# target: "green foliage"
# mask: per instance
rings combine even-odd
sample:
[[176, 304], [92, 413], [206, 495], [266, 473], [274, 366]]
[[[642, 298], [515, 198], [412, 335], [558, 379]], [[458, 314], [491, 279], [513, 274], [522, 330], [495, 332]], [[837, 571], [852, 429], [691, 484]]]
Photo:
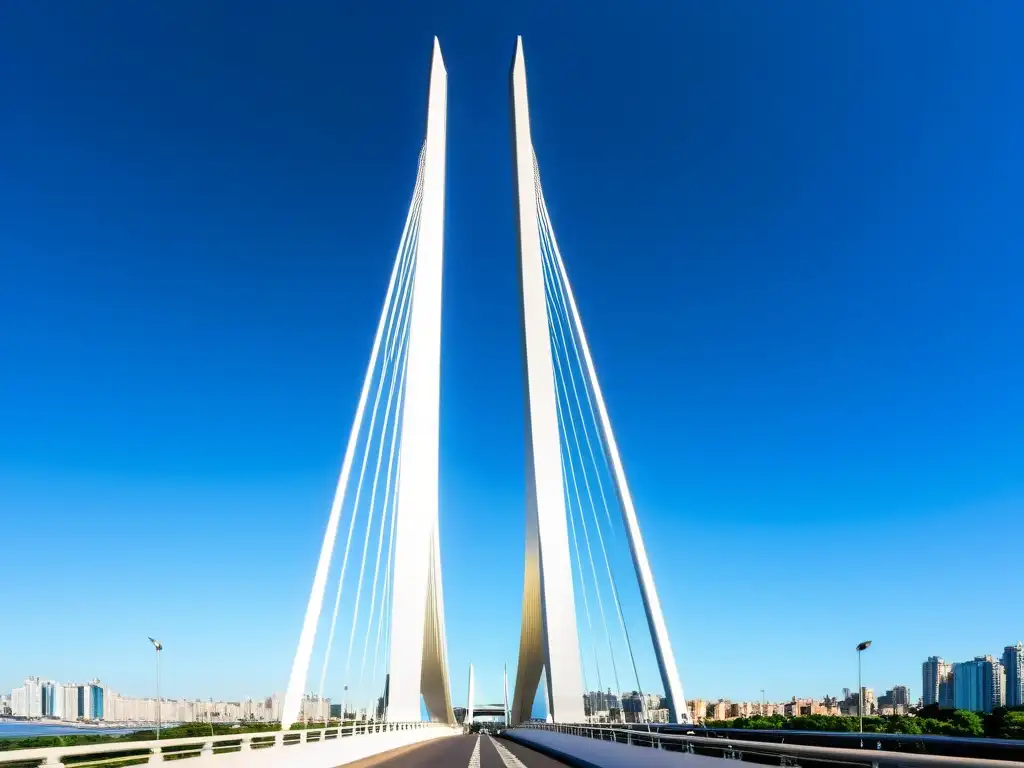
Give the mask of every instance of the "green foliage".
[[916, 718], [903, 715], [894, 715], [883, 718], [884, 724], [884, 730], [880, 732], [895, 734], [900, 734], [919, 735], [925, 732], [922, 728], [921, 722]]
[[[859, 729], [859, 722], [857, 718], [835, 715], [808, 715], [790, 718], [784, 727], [789, 730], [816, 731], [841, 732], [851, 732]], [[873, 718], [865, 718], [865, 731], [876, 731], [876, 724]]]
[[[156, 730], [146, 729], [122, 735], [112, 735], [100, 733], [89, 733], [55, 736], [38, 736], [4, 739], [0, 739], [0, 751], [54, 747], [62, 747], [140, 741], [151, 741], [156, 739]], [[197, 722], [161, 728], [160, 739], [191, 738], [199, 738], [211, 735], [211, 724]], [[279, 723], [247, 723], [240, 725], [215, 723], [212, 727], [213, 735], [229, 735], [251, 733], [272, 732], [281, 730]], [[306, 727], [323, 727], [312, 725]]]
[[954, 710], [940, 708], [936, 702], [922, 707], [918, 710], [917, 715], [920, 718], [944, 721], [951, 715]]
[[[976, 713], [963, 710], [944, 710], [932, 705], [922, 709], [918, 717], [899, 715], [864, 718], [864, 731], [868, 733], [882, 733], [919, 735], [923, 734], [965, 737], [1024, 738], [1024, 709], [1014, 710], [998, 709], [990, 715], [982, 716]], [[773, 715], [769, 717], [756, 716], [731, 720], [706, 720], [707, 727], [723, 729], [727, 728], [841, 732], [859, 732], [860, 720], [855, 716], [829, 715], [815, 715], [791, 717]]]
[[728, 727], [734, 723], [731, 727], [759, 730], [779, 730], [785, 727], [786, 718], [778, 714], [769, 716], [753, 716], [749, 718], [740, 718], [730, 721], [711, 721], [715, 723], [714, 727]]
[[1001, 732], [997, 735], [1002, 738], [1017, 739], [1024, 739], [1024, 711], [1013, 711], [1007, 713], [1003, 722]]
[[985, 718], [984, 724], [985, 736], [996, 738], [1024, 739], [1024, 708], [997, 708], [991, 715]]
[[955, 710], [950, 717], [948, 722], [957, 732], [953, 735], [966, 736], [983, 736], [985, 731], [981, 717], [976, 713], [963, 710]]

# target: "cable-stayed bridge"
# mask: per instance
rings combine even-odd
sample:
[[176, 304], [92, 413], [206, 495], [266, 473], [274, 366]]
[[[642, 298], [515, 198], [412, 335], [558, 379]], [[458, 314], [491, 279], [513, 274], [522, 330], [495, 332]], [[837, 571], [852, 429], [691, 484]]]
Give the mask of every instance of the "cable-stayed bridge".
[[[413, 189], [341, 468], [287, 690], [282, 717], [284, 726], [318, 714], [303, 703], [324, 701], [329, 673], [345, 682], [344, 711], [361, 706], [392, 723], [416, 720], [454, 723], [448, 672], [438, 522], [438, 440], [446, 145], [447, 71], [435, 40], [429, 86], [426, 130]], [[689, 722], [680, 679], [622, 463], [568, 273], [554, 233], [531, 137], [525, 63], [520, 41], [510, 76], [527, 410], [527, 491], [526, 544], [520, 648], [509, 718], [512, 724], [529, 720], [543, 675], [546, 711], [553, 721], [584, 722], [585, 666], [581, 650], [585, 638], [595, 681], [642, 690], [610, 550], [613, 543], [628, 546], [634, 580], [638, 587], [672, 722]], [[323, 648], [318, 674], [310, 672], [318, 639]], [[618, 660], [612, 634], [620, 638], [626, 657]], [[585, 633], [578, 630], [577, 615], [585, 617]]]
[[[428, 721], [455, 724], [447, 660], [438, 504], [439, 401], [448, 75], [436, 40], [431, 67], [425, 136], [412, 193], [337, 484], [285, 698], [282, 725], [322, 716], [328, 679], [345, 681], [341, 712], [370, 713], [386, 722]], [[631, 572], [617, 575], [636, 584], [661, 678], [656, 688], [665, 692], [669, 721], [689, 723], [683, 690], [619, 452], [569, 276], [553, 229], [531, 136], [525, 60], [519, 40], [511, 73], [512, 136], [525, 366], [527, 511], [520, 647], [512, 698], [502, 706], [509, 725], [530, 721], [539, 692], [549, 721], [586, 722], [585, 695], [591, 677], [596, 684], [643, 691], [616, 573], [609, 550], [618, 545], [630, 554]], [[318, 672], [311, 672], [316, 647], [322, 647]]]
[[[652, 719], [685, 726], [692, 722], [633, 500], [565, 259], [556, 239], [531, 132], [525, 61], [521, 38], [516, 47], [510, 86], [527, 424], [525, 550], [519, 652], [511, 698], [506, 677], [500, 716], [513, 729], [511, 742], [463, 735], [453, 708], [447, 651], [438, 506], [441, 333], [448, 76], [437, 40], [432, 53], [425, 134], [410, 200], [347, 443], [290, 674], [282, 714], [283, 732], [108, 745], [95, 758], [96, 746], [0, 752], [0, 765], [114, 765], [188, 758], [229, 766], [446, 765], [536, 767], [555, 764], [622, 765], [699, 764], [720, 758], [694, 754], [706, 748], [730, 758], [746, 754], [742, 745], [653, 729]], [[647, 731], [607, 728], [585, 694], [613, 687], [616, 694], [633, 689], [642, 703], [631, 719]], [[877, 756], [858, 763], [855, 750], [832, 750], [831, 762], [880, 765]], [[637, 656], [652, 653], [659, 679], [643, 680]], [[332, 725], [327, 682], [333, 692], [342, 687], [339, 723]], [[650, 712], [644, 692], [663, 694], [666, 712]], [[762, 745], [749, 754], [768, 755], [786, 765], [789, 758]], [[474, 718], [474, 681], [471, 667], [466, 722]], [[927, 758], [901, 756], [901, 765], [932, 765]], [[547, 724], [532, 723], [537, 703]], [[630, 618], [631, 604], [643, 617]]]

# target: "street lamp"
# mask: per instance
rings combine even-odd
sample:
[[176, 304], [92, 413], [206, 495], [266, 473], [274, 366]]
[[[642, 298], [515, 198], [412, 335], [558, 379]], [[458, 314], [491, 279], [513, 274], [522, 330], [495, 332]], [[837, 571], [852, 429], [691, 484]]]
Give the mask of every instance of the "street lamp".
[[765, 695], [765, 689], [760, 689], [762, 696], [762, 705], [760, 714], [763, 718], [766, 714]]
[[870, 647], [872, 641], [865, 641], [857, 645], [856, 649], [858, 656], [858, 708], [860, 731], [863, 735], [863, 709], [864, 705], [863, 696], [863, 688], [861, 680], [861, 656], [863, 651]]
[[157, 722], [156, 737], [158, 741], [160, 740], [161, 720], [160, 678], [160, 653], [163, 648], [162, 644], [156, 639], [150, 637], [148, 638], [155, 648], [156, 658], [156, 691], [157, 695], [156, 708]]

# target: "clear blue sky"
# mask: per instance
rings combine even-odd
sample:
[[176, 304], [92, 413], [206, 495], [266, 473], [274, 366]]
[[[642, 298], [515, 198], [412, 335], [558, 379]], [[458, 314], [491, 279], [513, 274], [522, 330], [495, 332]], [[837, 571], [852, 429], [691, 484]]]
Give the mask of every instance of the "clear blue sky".
[[3, 580], [0, 691], [33, 674], [76, 680], [97, 675], [129, 695], [152, 691], [150, 634], [166, 641], [164, 691], [170, 695], [234, 697], [283, 691], [350, 420], [413, 178], [422, 130], [431, 35], [440, 35], [450, 77], [442, 425], [442, 544], [454, 701], [464, 699], [466, 663], [477, 662], [480, 700], [499, 697], [501, 662], [515, 663], [522, 582], [523, 423], [507, 85], [515, 33], [526, 37], [534, 136], [553, 220], [571, 271], [628, 468], [688, 696], [749, 698], [831, 694], [855, 683], [855, 643], [872, 638], [864, 682], [879, 689], [906, 682], [920, 695], [920, 661], [936, 653], [955, 660], [997, 651], [1024, 635], [1019, 603], [1024, 533], [1024, 66], [1019, 47], [1024, 5], [1007, 2], [637, 2], [612, 10], [604, 3], [292, 3], [286, 2], [44, 3], [21, 0], [0, 4], [0, 570]]

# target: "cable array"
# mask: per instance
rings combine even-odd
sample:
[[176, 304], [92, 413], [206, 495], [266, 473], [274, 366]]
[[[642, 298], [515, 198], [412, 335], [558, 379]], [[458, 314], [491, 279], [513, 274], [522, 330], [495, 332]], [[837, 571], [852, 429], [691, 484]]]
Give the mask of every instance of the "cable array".
[[[578, 621], [583, 681], [586, 687], [589, 666], [595, 671], [599, 691], [603, 691], [602, 666], [611, 671], [616, 696], [622, 693], [618, 664], [626, 657], [633, 677], [626, 684], [641, 694], [641, 717], [647, 721], [647, 707], [626, 615], [632, 606], [620, 591], [616, 574], [629, 565], [625, 564], [624, 537], [618, 530], [618, 501], [605, 488], [615, 488], [615, 479], [607, 456], [605, 440], [595, 406], [596, 379], [591, 366], [586, 365], [580, 348], [585, 342], [566, 270], [550, 219], [537, 164], [534, 157], [534, 178], [550, 340], [554, 365], [557, 414], [562, 448], [563, 489], [572, 547], [573, 579], [584, 621]], [[595, 622], [592, 606], [597, 606]]]
[[[341, 694], [342, 712], [355, 714], [364, 708], [370, 717], [385, 715], [378, 703], [385, 700], [386, 674], [390, 652], [390, 613], [392, 602], [395, 531], [412, 299], [416, 273], [416, 258], [423, 199], [424, 154], [421, 150], [414, 189], [398, 249], [338, 483], [329, 526], [346, 522], [343, 552], [328, 565], [334, 576], [334, 600], [325, 635], [316, 697], [305, 695], [301, 715], [305, 719], [326, 719], [331, 715], [326, 709], [327, 693]], [[343, 629], [343, 660], [332, 667], [340, 616]], [[372, 400], [367, 420], [365, 406]]]

